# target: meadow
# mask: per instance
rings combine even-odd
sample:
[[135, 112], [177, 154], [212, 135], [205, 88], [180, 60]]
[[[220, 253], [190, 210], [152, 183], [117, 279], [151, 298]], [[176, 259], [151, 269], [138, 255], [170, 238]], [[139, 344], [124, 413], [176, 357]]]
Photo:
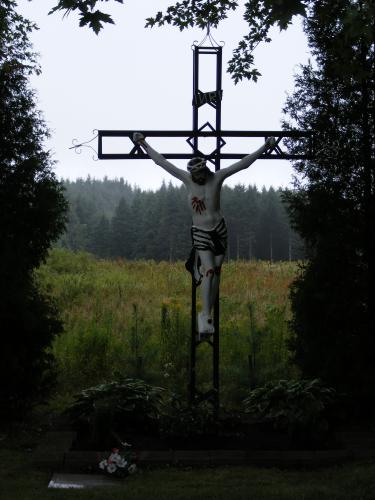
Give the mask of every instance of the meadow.
[[[59, 309], [65, 330], [53, 343], [52, 350], [55, 357], [58, 383], [54, 400], [69, 400], [78, 390], [114, 379], [119, 374], [143, 379], [151, 383], [169, 388], [182, 395], [186, 394], [189, 362], [191, 279], [182, 262], [124, 261], [97, 260], [88, 253], [54, 249], [45, 264], [38, 269], [37, 278], [42, 289], [52, 297]], [[298, 271], [297, 263], [273, 263], [262, 261], [230, 261], [223, 266], [220, 303], [221, 321], [220, 355], [221, 399], [224, 404], [237, 405], [251, 388], [258, 386], [268, 380], [298, 376], [298, 371], [290, 362], [288, 321], [290, 317], [289, 286]], [[207, 344], [198, 349], [198, 380], [203, 388], [210, 386], [212, 350]]]

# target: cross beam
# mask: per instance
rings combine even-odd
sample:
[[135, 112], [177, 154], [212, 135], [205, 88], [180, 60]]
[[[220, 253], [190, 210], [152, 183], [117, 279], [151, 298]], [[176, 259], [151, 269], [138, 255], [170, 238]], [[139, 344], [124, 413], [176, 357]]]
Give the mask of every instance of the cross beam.
[[[145, 137], [184, 138], [189, 145], [193, 148], [193, 139], [214, 137], [220, 140], [219, 146], [208, 155], [203, 154], [198, 148], [195, 152], [185, 153], [162, 153], [165, 158], [170, 159], [188, 159], [197, 154], [204, 157], [213, 163], [215, 159], [225, 160], [240, 159], [250, 153], [248, 151], [241, 153], [225, 153], [221, 151], [226, 143], [223, 138], [262, 138], [265, 140], [269, 137], [273, 136], [277, 139], [275, 148], [269, 153], [261, 155], [260, 159], [276, 159], [297, 160], [308, 159], [312, 157], [313, 149], [313, 137], [310, 131], [228, 131], [203, 130], [203, 128], [210, 128], [208, 121], [203, 127], [197, 131], [187, 130], [176, 131], [176, 130], [163, 131], [151, 130], [139, 130]], [[103, 160], [138, 159], [147, 159], [149, 158], [138, 145], [134, 144], [133, 139], [134, 130], [98, 130], [98, 158]], [[105, 148], [103, 143], [105, 138], [130, 138], [132, 145], [130, 151], [122, 153], [105, 153]], [[282, 140], [287, 138], [296, 138], [303, 139], [305, 143], [305, 154], [291, 154], [283, 150]]]

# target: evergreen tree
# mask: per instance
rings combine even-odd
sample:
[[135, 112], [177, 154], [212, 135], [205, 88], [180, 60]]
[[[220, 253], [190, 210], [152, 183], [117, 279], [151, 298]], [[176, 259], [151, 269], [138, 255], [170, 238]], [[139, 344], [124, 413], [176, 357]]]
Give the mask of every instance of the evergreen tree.
[[[101, 257], [124, 256], [132, 259], [185, 260], [189, 254], [191, 245], [190, 231], [191, 218], [186, 199], [186, 190], [184, 186], [175, 187], [171, 184], [162, 186], [157, 192], [149, 191], [133, 190], [121, 180], [79, 180], [72, 182], [65, 182], [70, 208], [67, 231], [60, 240], [59, 244], [73, 250], [87, 250]], [[273, 245], [274, 249], [273, 256], [275, 260], [290, 259], [289, 240], [291, 236], [291, 255], [293, 259], [303, 258], [300, 241], [290, 227], [288, 216], [281, 201], [280, 192], [264, 189], [260, 193], [254, 185], [246, 187], [239, 185], [233, 188], [224, 185], [222, 193], [222, 211], [228, 223], [229, 235], [229, 258], [240, 259], [261, 258], [270, 260], [270, 245], [269, 236], [273, 227], [274, 238]], [[108, 233], [107, 221], [112, 219], [118, 209], [121, 197], [116, 206], [112, 203], [120, 193], [124, 192], [124, 187], [127, 191], [126, 201], [128, 209], [124, 206], [122, 215], [117, 217], [118, 232], [125, 231], [127, 235], [127, 251], [118, 249], [126, 240], [122, 237], [118, 240], [116, 253], [114, 250], [113, 233]], [[272, 199], [273, 213], [269, 218], [264, 216], [261, 225], [259, 219], [270, 195]], [[93, 204], [92, 197], [93, 183], [98, 204]], [[106, 199], [110, 198], [113, 210]], [[264, 232], [268, 235], [264, 242]], [[105, 237], [105, 242], [100, 240]]]
[[231, 257], [237, 259], [243, 257], [243, 250], [242, 252], [243, 243], [249, 233], [248, 220], [245, 208], [245, 187], [242, 185], [238, 185], [231, 189], [226, 188], [223, 192], [223, 197], [222, 209], [228, 225], [228, 244], [231, 249]]
[[185, 187], [181, 189], [174, 187], [171, 183], [167, 186], [163, 185], [158, 192], [158, 214], [159, 218], [157, 235], [154, 242], [158, 250], [158, 258], [173, 261], [178, 257], [185, 260], [188, 256], [189, 251], [186, 247], [186, 243], [190, 248], [190, 215], [187, 207], [186, 196], [187, 196]]
[[66, 190], [66, 196], [71, 206], [75, 205], [79, 201], [83, 207], [83, 211], [88, 210], [92, 213], [93, 219], [97, 219], [97, 216], [104, 214], [107, 218], [111, 218], [122, 197], [131, 205], [133, 197], [133, 191], [131, 187], [123, 178], [117, 179], [109, 179], [105, 176], [103, 180], [94, 179], [89, 176], [85, 179], [79, 178], [74, 181], [65, 180], [64, 183]]
[[171, 256], [173, 241], [173, 237], [171, 233], [171, 227], [173, 223], [174, 213], [171, 200], [169, 199], [170, 191], [164, 182], [156, 194], [157, 203], [155, 215], [157, 219], [154, 224], [157, 229], [155, 232], [154, 237], [151, 243], [154, 250], [154, 254], [157, 260], [165, 259], [166, 260], [170, 260]]
[[95, 255], [102, 258], [111, 258], [113, 249], [113, 244], [111, 228], [110, 222], [106, 216], [102, 215], [93, 226], [93, 228], [90, 232], [90, 236], [89, 251]]
[[45, 258], [51, 244], [59, 235], [64, 227], [66, 205], [61, 186], [57, 181], [52, 171], [53, 163], [48, 153], [43, 150], [43, 142], [48, 134], [45, 124], [36, 108], [33, 91], [29, 89], [28, 77], [33, 73], [40, 73], [28, 37], [34, 26], [15, 12], [16, 4], [13, 0], [0, 0], [0, 226], [1, 237], [0, 250], [0, 320], [1, 330], [0, 375], [2, 382], [0, 392], [0, 418], [13, 418], [16, 411], [19, 416], [30, 401], [41, 395], [46, 385], [46, 374], [51, 365], [51, 359], [46, 350], [61, 327], [52, 304], [38, 290], [33, 279], [33, 271]]
[[150, 246], [154, 240], [154, 235], [157, 230], [157, 226], [153, 222], [155, 217], [157, 217], [157, 211], [153, 209], [153, 198], [151, 193], [144, 194], [140, 189], [136, 189], [134, 195], [133, 202], [130, 209], [130, 232], [133, 241], [131, 258], [136, 259], [140, 259], [153, 258], [148, 256]]
[[[352, 408], [361, 409], [364, 414], [375, 407], [375, 334], [373, 288], [374, 278], [374, 149], [375, 135], [374, 126], [375, 82], [374, 45], [375, 31], [369, 29], [373, 22], [369, 16], [370, 3], [341, 0], [333, 3], [326, 0], [312, 5], [305, 23], [305, 29], [318, 66], [306, 65], [296, 80], [296, 90], [288, 100], [286, 111], [293, 121], [292, 125], [316, 131], [316, 155], [313, 161], [297, 163], [296, 168], [309, 182], [297, 185], [298, 190], [287, 195], [294, 226], [308, 244], [309, 258], [293, 288], [292, 299], [295, 358], [306, 376], [319, 376], [352, 396], [358, 402]], [[301, 151], [300, 143], [291, 142], [291, 151]], [[361, 23], [361, 30], [353, 25], [353, 19]]]
[[256, 233], [257, 238], [255, 243], [256, 255], [260, 259], [273, 261], [276, 260], [287, 260], [288, 254], [288, 229], [284, 226], [283, 213], [283, 208], [280, 199], [280, 193], [276, 192], [272, 187], [267, 191], [263, 188], [259, 212], [259, 216]]
[[87, 250], [87, 225], [80, 222], [77, 214], [72, 205], [71, 204], [68, 213], [68, 218], [66, 226], [66, 231], [62, 235], [59, 240], [57, 246], [70, 249], [74, 251], [83, 250]]
[[248, 186], [246, 191], [244, 200], [243, 200], [245, 215], [247, 222], [245, 230], [243, 232], [243, 257], [250, 260], [254, 259], [255, 257], [256, 229], [258, 224], [259, 212], [260, 194], [256, 187], [257, 186]]
[[111, 255], [116, 258], [129, 258], [132, 253], [131, 223], [130, 222], [130, 211], [127, 203], [124, 198], [121, 198], [111, 222]]

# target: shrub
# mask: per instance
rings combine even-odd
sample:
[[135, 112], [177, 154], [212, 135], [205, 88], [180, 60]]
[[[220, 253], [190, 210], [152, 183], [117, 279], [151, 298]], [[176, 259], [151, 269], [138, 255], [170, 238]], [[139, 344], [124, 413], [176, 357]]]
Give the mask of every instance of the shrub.
[[268, 383], [264, 386], [251, 391], [249, 395], [243, 402], [245, 413], [263, 422], [270, 423], [276, 429], [287, 432], [291, 439], [293, 445], [301, 446], [321, 444], [327, 439], [332, 421], [334, 405], [337, 399], [337, 393], [333, 388], [325, 387], [319, 379], [312, 380], [282, 380]]
[[162, 418], [160, 431], [163, 437], [172, 438], [183, 438], [181, 439], [196, 438], [202, 436], [206, 436], [215, 432], [217, 426], [214, 418], [213, 405], [206, 401], [192, 405], [188, 405], [185, 400], [173, 393], [165, 407], [165, 412]]
[[160, 412], [163, 389], [158, 387], [152, 386], [139, 379], [119, 378], [118, 380], [103, 384], [83, 390], [76, 396], [73, 404], [68, 408], [67, 412], [75, 423], [88, 426], [90, 431], [92, 441], [100, 442], [113, 433], [124, 430], [131, 431], [141, 431], [145, 433], [153, 431], [157, 428]]

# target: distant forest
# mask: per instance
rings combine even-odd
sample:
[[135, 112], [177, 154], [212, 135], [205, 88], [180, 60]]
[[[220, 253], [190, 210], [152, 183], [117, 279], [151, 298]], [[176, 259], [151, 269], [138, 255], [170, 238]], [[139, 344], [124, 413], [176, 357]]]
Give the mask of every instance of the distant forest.
[[[187, 258], [191, 247], [190, 232], [191, 221], [187, 201], [187, 193], [184, 186], [179, 187], [163, 184], [158, 191], [144, 191], [130, 185], [121, 178], [113, 180], [107, 178], [96, 180], [89, 177], [72, 181], [64, 180], [65, 194], [70, 206], [67, 230], [58, 243], [59, 246], [73, 250], [85, 250], [101, 258], [148, 259], [173, 261]], [[281, 198], [282, 191], [271, 188], [259, 190], [254, 186], [238, 185], [232, 188], [223, 185], [221, 209], [227, 222], [229, 235], [227, 259], [254, 259], [275, 261], [299, 259], [303, 257], [303, 245], [297, 234], [291, 229], [287, 213]]]

